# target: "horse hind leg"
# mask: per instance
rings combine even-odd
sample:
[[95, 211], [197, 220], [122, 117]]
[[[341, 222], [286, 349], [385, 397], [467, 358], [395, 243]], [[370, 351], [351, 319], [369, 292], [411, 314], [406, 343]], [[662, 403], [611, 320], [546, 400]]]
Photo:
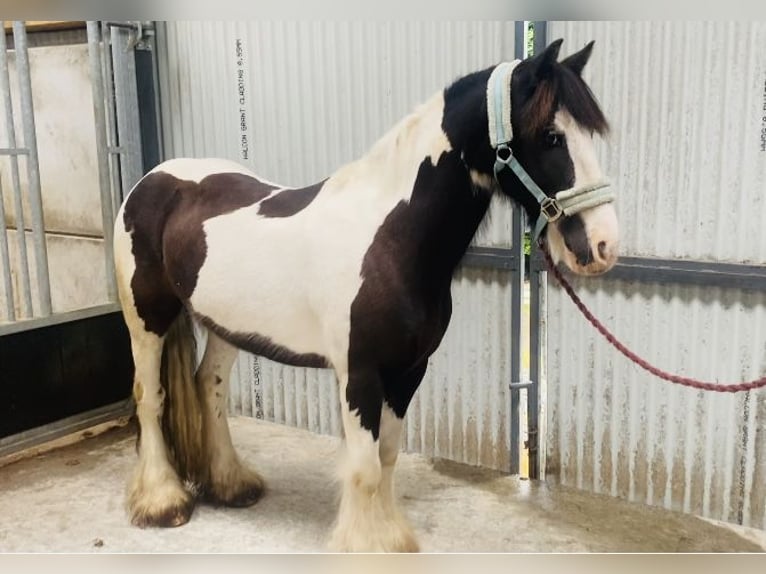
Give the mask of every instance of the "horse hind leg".
[[140, 433], [138, 449], [138, 463], [128, 487], [127, 506], [133, 524], [140, 527], [156, 526], [165, 527], [179, 526], [189, 521], [194, 505], [193, 497], [184, 487], [170, 459], [163, 434], [162, 423], [166, 394], [160, 380], [163, 347], [166, 337], [145, 330], [137, 317], [131, 317], [131, 313], [126, 312], [135, 366], [135, 374], [133, 390]]
[[[129, 331], [135, 368], [133, 391], [139, 428], [138, 461], [128, 485], [126, 502], [131, 521], [135, 526], [144, 527], [154, 526], [165, 527], [178, 526], [188, 521], [193, 510], [194, 499], [184, 487], [171, 461], [163, 434], [162, 423], [166, 394], [161, 381], [162, 354], [169, 328], [150, 330], [144, 320], [139, 316], [131, 280], [137, 271], [131, 250], [130, 239], [127, 234], [118, 232], [115, 236], [115, 257], [118, 291], [124, 317]], [[145, 296], [153, 291], [149, 289], [140, 294], [142, 309], [152, 309], [151, 299]], [[172, 320], [172, 313], [168, 313], [166, 323]]]
[[204, 428], [206, 429], [209, 469], [208, 482], [205, 489], [205, 498], [210, 502], [232, 507], [245, 507], [256, 503], [264, 492], [264, 482], [260, 475], [246, 466], [238, 456], [232, 443], [227, 417], [228, 389], [231, 369], [237, 355], [237, 349], [208, 330], [208, 340], [204, 356], [196, 376], [203, 406]]

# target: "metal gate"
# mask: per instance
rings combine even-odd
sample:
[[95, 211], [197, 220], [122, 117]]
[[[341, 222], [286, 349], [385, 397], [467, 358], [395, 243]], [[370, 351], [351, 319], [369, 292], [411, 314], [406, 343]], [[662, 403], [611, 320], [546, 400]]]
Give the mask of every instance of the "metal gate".
[[146, 156], [141, 142], [158, 138], [139, 121], [139, 94], [152, 93], [152, 82], [140, 82], [141, 57], [137, 55], [143, 27], [138, 23], [90, 22], [38, 23], [30, 32], [21, 20], [12, 24], [12, 35], [0, 32], [0, 91], [3, 112], [0, 135], [0, 369], [0, 455], [131, 412], [132, 363], [128, 337], [116, 300], [111, 243], [113, 221], [123, 194], [142, 174]]
[[[523, 55], [523, 24], [510, 21], [490, 23], [221, 23], [166, 23], [158, 29], [159, 80], [166, 156], [219, 156], [241, 161], [268, 179], [290, 185], [310, 184], [364, 153], [389, 127], [428, 97], [464, 73]], [[509, 382], [521, 379], [522, 218], [505, 203], [492, 206], [491, 223], [471, 249], [454, 283], [454, 319], [408, 414], [404, 445], [409, 450], [516, 472], [520, 463], [521, 418], [510, 413], [519, 410], [518, 387], [511, 391]], [[331, 371], [290, 368], [242, 353], [233, 373], [230, 411], [330, 434], [340, 434], [337, 388]]]
[[[752, 379], [766, 372], [766, 244], [763, 222], [766, 214], [766, 116], [766, 25], [762, 23], [684, 23], [550, 22], [548, 39], [565, 38], [564, 51], [574, 51], [594, 38], [597, 44], [585, 75], [611, 123], [612, 135], [599, 149], [603, 169], [616, 181], [623, 257], [617, 267], [602, 278], [574, 281], [585, 302], [626, 344], [666, 370], [723, 383]], [[546, 423], [544, 467], [547, 478], [579, 488], [749, 526], [766, 528], [766, 394], [762, 390], [728, 396], [675, 386], [650, 377], [613, 350], [582, 318], [561, 289], [550, 283], [532, 291], [532, 297], [545, 310], [534, 354], [543, 373], [543, 419]], [[538, 258], [532, 263], [537, 277], [541, 268]]]

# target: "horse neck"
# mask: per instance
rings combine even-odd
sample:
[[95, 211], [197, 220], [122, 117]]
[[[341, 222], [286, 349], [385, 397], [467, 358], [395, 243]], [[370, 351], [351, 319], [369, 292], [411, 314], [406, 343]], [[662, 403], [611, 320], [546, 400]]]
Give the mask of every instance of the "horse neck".
[[396, 193], [399, 201], [388, 215], [379, 234], [390, 237], [397, 251], [403, 250], [411, 255], [402, 259], [408, 261], [414, 276], [429, 276], [431, 284], [442, 286], [448, 283], [469, 245], [487, 211], [491, 195], [491, 178], [477, 176], [464, 161], [462, 149], [455, 149], [443, 127], [445, 107], [444, 92], [440, 92], [390, 130], [361, 160], [381, 184], [373, 193]]
[[418, 246], [420, 254], [419, 266], [426, 269], [436, 277], [451, 278], [487, 213], [492, 193], [490, 188], [478, 186], [472, 179], [468, 169], [457, 151], [443, 153], [436, 165], [426, 164], [422, 165], [410, 205], [416, 220], [413, 226], [412, 239]]

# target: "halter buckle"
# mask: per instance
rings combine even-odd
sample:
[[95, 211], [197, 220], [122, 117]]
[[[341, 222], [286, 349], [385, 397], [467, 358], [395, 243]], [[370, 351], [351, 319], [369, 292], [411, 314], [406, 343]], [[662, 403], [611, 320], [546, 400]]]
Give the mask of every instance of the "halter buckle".
[[555, 199], [550, 197], [546, 197], [540, 205], [541, 209], [541, 214], [546, 218], [548, 222], [553, 222], [560, 218], [563, 213], [563, 210]]

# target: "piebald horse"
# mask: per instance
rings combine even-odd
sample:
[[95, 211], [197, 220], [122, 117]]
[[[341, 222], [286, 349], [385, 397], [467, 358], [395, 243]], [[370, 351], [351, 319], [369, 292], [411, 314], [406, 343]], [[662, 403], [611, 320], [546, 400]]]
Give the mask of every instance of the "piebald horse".
[[[237, 163], [219, 159], [172, 159], [157, 166], [137, 183], [121, 206], [115, 226], [114, 249], [120, 301], [130, 336], [135, 367], [134, 394], [139, 425], [138, 464], [128, 486], [127, 505], [132, 523], [138, 526], [178, 526], [189, 520], [197, 498], [234, 507], [253, 505], [264, 493], [264, 479], [240, 460], [232, 445], [226, 416], [228, 379], [238, 348], [290, 365], [335, 369], [339, 386], [345, 450], [340, 472], [342, 495], [329, 547], [344, 551], [417, 551], [415, 535], [396, 503], [392, 479], [405, 412], [447, 328], [451, 314], [451, 279], [496, 194], [505, 195], [524, 209], [555, 260], [579, 275], [606, 272], [617, 260], [617, 217], [594, 152], [593, 137], [608, 131], [608, 123], [580, 73], [591, 55], [593, 43], [559, 62], [560, 39], [538, 55], [520, 62], [507, 62], [457, 79], [399, 122], [361, 158], [342, 167], [324, 181], [304, 188], [289, 188], [267, 181]], [[194, 325], [208, 331], [201, 363], [196, 365]]]

